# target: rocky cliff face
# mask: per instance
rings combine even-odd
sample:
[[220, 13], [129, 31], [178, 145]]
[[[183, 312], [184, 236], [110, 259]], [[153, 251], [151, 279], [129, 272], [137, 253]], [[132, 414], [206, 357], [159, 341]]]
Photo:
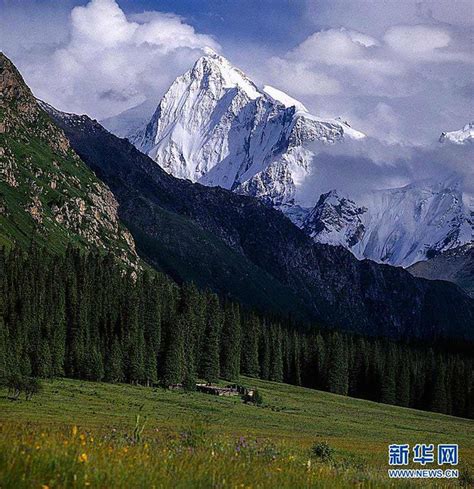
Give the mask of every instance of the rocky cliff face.
[[57, 250], [63, 249], [70, 242], [86, 247], [92, 246], [109, 251], [131, 264], [136, 264], [137, 258], [132, 237], [120, 223], [118, 217], [118, 204], [112, 193], [83, 163], [71, 147], [63, 131], [52, 122], [49, 116], [38, 103], [14, 66], [4, 55], [0, 54], [0, 241], [9, 246], [15, 244], [28, 246], [32, 240]]

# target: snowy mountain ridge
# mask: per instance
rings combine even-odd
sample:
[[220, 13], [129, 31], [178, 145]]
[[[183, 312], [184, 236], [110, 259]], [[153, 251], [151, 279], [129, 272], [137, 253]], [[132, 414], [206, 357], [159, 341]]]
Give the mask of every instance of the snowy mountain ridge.
[[318, 140], [327, 143], [341, 141], [344, 137], [363, 138], [363, 134], [353, 129], [345, 122], [334, 119], [322, 119], [310, 114], [304, 105], [277, 89], [267, 86], [262, 91], [241, 71], [230, 64], [228, 60], [214, 52], [209, 52], [198, 59], [192, 69], [176, 79], [161, 100], [154, 115], [147, 125], [135, 134], [129, 135], [129, 139], [137, 148], [151, 157], [164, 169], [175, 176], [211, 186], [218, 186], [263, 198], [274, 204], [286, 203], [294, 198], [297, 187], [310, 172], [313, 153], [303, 145], [307, 142]]
[[323, 243], [343, 246], [351, 251], [358, 259], [369, 258], [379, 262], [406, 267], [439, 253], [456, 248], [473, 240], [473, 222], [468, 209], [464, 205], [459, 183], [455, 178], [442, 183], [427, 180], [413, 183], [401, 188], [379, 190], [371, 194], [363, 207], [348, 198], [339, 196], [336, 190], [323, 195], [302, 223], [303, 230], [317, 241]]

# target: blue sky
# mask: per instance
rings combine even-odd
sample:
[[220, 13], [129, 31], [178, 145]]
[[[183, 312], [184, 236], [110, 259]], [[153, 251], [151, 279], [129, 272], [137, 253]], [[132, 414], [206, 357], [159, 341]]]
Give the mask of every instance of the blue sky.
[[473, 46], [474, 1], [468, 0], [250, 0], [90, 0], [80, 2], [67, 0], [0, 0], [0, 47], [17, 65], [36, 94], [61, 109], [76, 112], [84, 112], [99, 119], [113, 115], [148, 100], [157, 102], [174, 78], [189, 68], [202, 53], [203, 46], [211, 46], [245, 71], [259, 84], [270, 84], [301, 100], [313, 113], [326, 117], [342, 116], [359, 129], [375, 137], [391, 142], [426, 144], [436, 140], [441, 131], [458, 129], [474, 117], [472, 109], [474, 71]]
[[274, 44], [274, 49], [288, 48], [302, 40], [312, 29], [311, 22], [306, 21], [302, 2], [291, 0], [276, 1], [272, 0], [208, 0], [198, 1], [174, 0], [152, 1], [128, 1], [120, 2], [125, 11], [136, 13], [145, 10], [158, 10], [175, 13], [182, 16], [199, 31], [212, 34], [219, 38], [222, 44], [233, 43], [245, 37], [246, 41], [265, 44], [270, 47]]

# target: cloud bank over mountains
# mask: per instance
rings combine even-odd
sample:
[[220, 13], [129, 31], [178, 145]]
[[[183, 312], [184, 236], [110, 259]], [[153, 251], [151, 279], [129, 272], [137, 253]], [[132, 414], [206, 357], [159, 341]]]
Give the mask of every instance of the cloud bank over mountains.
[[189, 66], [200, 53], [196, 51], [206, 46], [219, 49], [219, 44], [210, 36], [198, 33], [180, 17], [168, 13], [148, 12], [127, 17], [115, 0], [91, 0], [87, 5], [74, 7], [70, 14], [67, 39], [59, 45], [39, 53], [25, 62], [24, 71], [37, 96], [64, 110], [89, 114], [97, 118], [109, 116], [138, 104], [166, 89], [178, 73]]
[[[148, 11], [132, 11], [133, 3], [113, 0], [67, 1], [63, 2], [26, 0], [18, 4], [0, 0], [0, 47], [15, 60], [37, 95], [63, 110], [88, 114], [99, 119], [109, 117], [149, 99], [158, 100], [174, 79], [189, 68], [207, 45], [233, 60], [234, 56], [249, 75], [263, 84], [268, 83], [300, 99], [310, 111], [323, 117], [341, 116], [366, 134], [393, 143], [428, 144], [436, 140], [441, 132], [458, 129], [471, 120], [474, 72], [473, 39], [474, 9], [470, 0], [402, 0], [398, 2], [379, 2], [331, 0], [309, 0], [301, 3], [299, 18], [286, 19], [281, 15], [268, 15], [275, 31], [284, 29], [283, 24], [301, 23], [301, 30], [288, 37], [288, 45], [269, 49], [272, 39], [247, 40], [240, 35], [233, 38], [232, 32], [222, 39], [193, 27], [196, 7], [189, 6], [189, 17], [159, 11], [160, 2], [137, 2], [148, 7]], [[242, 17], [253, 17], [247, 3], [242, 3]], [[198, 8], [212, 12], [212, 2], [204, 0]], [[290, 15], [296, 16], [294, 6]]]
[[371, 137], [355, 141], [347, 140], [340, 144], [329, 146], [314, 142], [311, 148], [315, 155], [313, 159], [313, 171], [299, 190], [300, 199], [309, 206], [316, 196], [334, 189], [338, 190], [341, 195], [352, 198], [362, 204], [367, 204], [366, 200], [374, 191], [391, 188], [400, 188], [416, 181], [444, 182], [449, 181], [458, 183], [464, 194], [465, 204], [469, 207], [474, 207], [474, 168], [472, 164], [473, 149], [472, 144], [458, 145], [434, 143], [428, 146], [409, 146], [397, 144], [387, 144]]

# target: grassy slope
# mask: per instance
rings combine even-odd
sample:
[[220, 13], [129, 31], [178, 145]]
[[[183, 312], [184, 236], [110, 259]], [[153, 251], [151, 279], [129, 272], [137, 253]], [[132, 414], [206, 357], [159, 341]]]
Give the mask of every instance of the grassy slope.
[[[383, 484], [387, 466], [387, 444], [392, 443], [459, 443], [461, 465], [474, 466], [474, 423], [470, 420], [374, 403], [292, 386], [251, 379], [242, 379], [246, 385], [258, 387], [264, 398], [264, 408], [245, 405], [237, 398], [221, 398], [198, 393], [187, 393], [123, 385], [100, 384], [68, 380], [58, 380], [46, 383], [44, 392], [29, 402], [7, 400], [5, 390], [0, 397], [0, 422], [3, 427], [12, 427], [29, 422], [33, 423], [33, 431], [69, 428], [76, 423], [80, 429], [97, 433], [110, 432], [114, 427], [117, 431], [132, 432], [136, 413], [140, 412], [148, 419], [144, 437], [152, 441], [156, 433], [171, 435], [191, 424], [204, 423], [211, 439], [234, 440], [240, 436], [264, 438], [270, 440], [301, 459], [307, 460], [309, 447], [315, 442], [326, 440], [336, 449], [339, 462], [350, 460], [363, 470], [364, 476], [351, 474], [350, 477], [374, 478], [375, 487]], [[340, 471], [326, 482], [344, 485], [347, 481], [348, 474]]]

